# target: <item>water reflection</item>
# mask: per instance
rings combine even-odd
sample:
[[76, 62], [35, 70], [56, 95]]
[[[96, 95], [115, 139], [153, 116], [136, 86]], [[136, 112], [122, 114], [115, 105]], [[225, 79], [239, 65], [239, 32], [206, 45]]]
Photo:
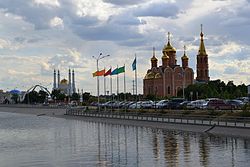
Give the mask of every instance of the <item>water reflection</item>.
[[[0, 113], [0, 161], [1, 167], [14, 166], [58, 166], [62, 167], [87, 166], [98, 166], [102, 167], [111, 166], [135, 166], [139, 167], [156, 166], [205, 166], [203, 167], [213, 166], [247, 166], [250, 159], [250, 140], [228, 137], [216, 136], [205, 134], [183, 132], [169, 131], [157, 129], [129, 126], [114, 125], [105, 123], [89, 122], [77, 120], [68, 120], [56, 118], [42, 117], [4, 113]], [[15, 121], [11, 121], [12, 117]]]
[[179, 149], [178, 142], [174, 133], [170, 132], [165, 132], [164, 137], [164, 141], [165, 159], [169, 167], [170, 166], [178, 166], [178, 157], [179, 151], [178, 153]]
[[202, 166], [207, 167], [208, 165], [209, 151], [209, 147], [206, 139], [208, 139], [203, 135], [201, 135], [199, 141], [199, 149], [200, 161], [202, 165]]
[[191, 152], [190, 143], [190, 139], [189, 134], [184, 134], [183, 137], [183, 142], [184, 156], [184, 160], [187, 165], [188, 166], [189, 166], [190, 158], [190, 150]]

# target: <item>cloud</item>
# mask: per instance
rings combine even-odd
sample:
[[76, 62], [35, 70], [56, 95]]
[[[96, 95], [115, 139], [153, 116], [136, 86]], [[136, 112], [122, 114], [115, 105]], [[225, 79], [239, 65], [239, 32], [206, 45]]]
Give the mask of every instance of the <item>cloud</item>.
[[49, 69], [50, 67], [50, 69], [71, 68], [85, 68], [84, 64], [82, 64], [83, 61], [87, 62], [89, 61], [84, 58], [82, 58], [81, 54], [75, 49], [68, 49], [64, 51], [66, 53], [62, 54], [57, 54], [54, 56], [48, 59], [48, 62], [42, 64], [41, 68], [45, 71]]
[[127, 5], [134, 5], [139, 4], [146, 1], [147, 0], [103, 0], [104, 2], [109, 3], [116, 5], [122, 6]]
[[117, 41], [126, 40], [130, 39], [141, 38], [142, 36], [143, 35], [139, 33], [137, 28], [136, 27], [122, 26], [115, 24], [104, 23], [103, 25], [93, 27], [73, 26], [72, 29], [74, 33], [75, 33], [83, 39], [88, 40], [98, 40]]
[[53, 27], [62, 27], [63, 29], [64, 25], [63, 20], [59, 17], [54, 17], [54, 18], [50, 20], [50, 26]]
[[176, 17], [179, 11], [178, 7], [174, 4], [170, 3], [159, 2], [157, 3], [147, 4], [149, 5], [145, 6], [140, 7], [134, 12], [135, 16], [143, 17], [147, 16], [156, 17], [166, 17], [164, 18], [172, 17]]
[[146, 21], [142, 19], [140, 19], [132, 15], [131, 13], [127, 12], [123, 12], [123, 13], [116, 15], [114, 15], [110, 16], [110, 17], [107, 22], [109, 23], [121, 25], [133, 25], [131, 26], [137, 25], [146, 24]]

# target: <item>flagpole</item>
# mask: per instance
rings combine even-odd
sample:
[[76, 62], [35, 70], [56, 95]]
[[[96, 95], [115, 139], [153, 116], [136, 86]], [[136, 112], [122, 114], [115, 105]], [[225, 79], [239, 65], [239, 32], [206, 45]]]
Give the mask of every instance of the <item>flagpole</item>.
[[[105, 104], [107, 100], [106, 99], [106, 78], [105, 74], [106, 72], [106, 68], [104, 66], [104, 70], [105, 72], [103, 76], [104, 78], [104, 94]], [[106, 104], [105, 106], [105, 113], [106, 111]]]
[[[119, 102], [119, 79], [118, 75], [120, 74], [117, 74], [117, 98]], [[117, 68], [118, 70], [118, 66], [117, 64]]]
[[[137, 66], [135, 69], [135, 91], [136, 103], [137, 101]], [[136, 53], [135, 55], [135, 60], [136, 58]], [[137, 63], [137, 59], [136, 62]], [[138, 64], [136, 64], [136, 65], [137, 65]]]
[[[126, 74], [125, 76], [126, 69], [124, 72], [124, 101], [126, 101]], [[125, 69], [125, 65], [124, 63], [124, 67]]]
[[[113, 101], [113, 97], [112, 99], [113, 96], [112, 93], [112, 75], [110, 73], [110, 89], [111, 101]], [[112, 67], [109, 68], [112, 69]]]
[[[136, 87], [135, 86], [136, 99], [136, 109], [137, 107], [137, 61], [136, 59], [136, 63], [135, 74], [135, 85]], [[136, 53], [135, 55], [135, 60], [136, 58]]]
[[[106, 76], [104, 75], [103, 74], [104, 78], [104, 92], [105, 102], [106, 100]], [[104, 67], [105, 72], [106, 72], [106, 68]]]
[[[112, 76], [110, 73], [110, 93], [111, 97], [110, 95], [112, 103], [111, 104], [111, 113], [112, 115], [113, 105], [113, 98], [112, 85]], [[112, 67], [109, 68], [112, 69]], [[111, 71], [112, 71], [112, 70], [111, 69]]]

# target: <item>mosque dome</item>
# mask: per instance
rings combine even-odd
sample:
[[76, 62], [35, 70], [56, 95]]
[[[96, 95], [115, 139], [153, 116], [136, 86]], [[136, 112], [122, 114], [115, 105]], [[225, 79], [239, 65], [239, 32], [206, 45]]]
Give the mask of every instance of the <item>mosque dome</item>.
[[145, 79], [153, 79], [155, 76], [156, 75], [152, 72], [150, 72], [146, 74]]
[[69, 82], [65, 79], [62, 79], [60, 82], [60, 84], [65, 85], [69, 84], [67, 83]]

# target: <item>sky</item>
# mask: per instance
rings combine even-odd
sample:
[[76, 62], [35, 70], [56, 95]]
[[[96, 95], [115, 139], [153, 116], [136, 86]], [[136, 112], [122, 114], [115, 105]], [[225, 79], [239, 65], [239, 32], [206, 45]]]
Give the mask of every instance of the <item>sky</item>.
[[[132, 92], [132, 83], [134, 76], [131, 65], [136, 53], [137, 57], [138, 81], [138, 92], [142, 93], [143, 79], [150, 66], [150, 59], [152, 55], [152, 48], [155, 47], [159, 65], [161, 65], [162, 48], [167, 43], [167, 33], [171, 32], [171, 43], [177, 50], [177, 63], [181, 65], [181, 57], [183, 53], [183, 46], [186, 45], [191, 67], [193, 68], [196, 78], [196, 60], [200, 39], [200, 25], [202, 23], [206, 49], [209, 59], [210, 79], [220, 79], [226, 82], [233, 80], [235, 84], [250, 84], [250, 18], [250, 0], [209, 0], [205, 1], [197, 0], [100, 0], [29, 0], [22, 1], [17, 0], [0, 0], [0, 89], [7, 90], [17, 89], [26, 90], [36, 84], [40, 84], [51, 89], [53, 85], [53, 70], [58, 68], [61, 72], [61, 78], [67, 78], [67, 72], [69, 68], [74, 69], [76, 77], [76, 88], [96, 95], [96, 78], [91, 77], [96, 68], [96, 61], [92, 57], [101, 54], [110, 56], [99, 61], [99, 68], [106, 68], [126, 65], [126, 83], [127, 91]], [[120, 91], [123, 91], [123, 76], [119, 77]], [[103, 78], [101, 78], [101, 93], [103, 90]], [[116, 90], [115, 83], [112, 90]]]

